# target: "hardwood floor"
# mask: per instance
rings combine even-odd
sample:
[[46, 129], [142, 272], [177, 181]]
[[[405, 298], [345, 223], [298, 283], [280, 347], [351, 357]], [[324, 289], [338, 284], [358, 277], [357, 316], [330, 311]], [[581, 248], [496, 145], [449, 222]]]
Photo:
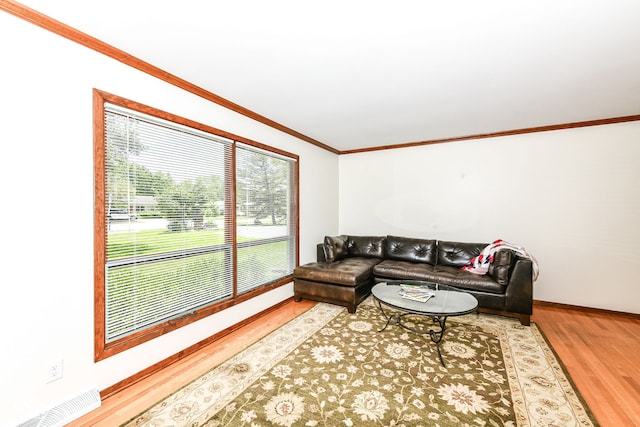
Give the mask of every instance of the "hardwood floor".
[[[544, 304], [536, 304], [532, 320], [537, 323], [563, 362], [577, 387], [601, 425], [607, 427], [640, 426], [640, 321], [638, 317], [596, 312]], [[284, 323], [313, 306], [313, 302], [303, 300], [299, 303], [291, 302], [259, 319], [260, 327], [249, 324], [172, 365], [134, 384], [123, 391], [105, 399], [100, 408], [73, 422], [69, 426], [100, 426], [111, 427], [127, 421], [177, 389], [248, 346]]]
[[625, 316], [612, 313], [588, 311], [584, 310], [535, 304], [532, 320], [538, 324], [565, 366], [576, 386], [601, 425], [605, 427], [640, 426], [640, 319], [636, 316]]

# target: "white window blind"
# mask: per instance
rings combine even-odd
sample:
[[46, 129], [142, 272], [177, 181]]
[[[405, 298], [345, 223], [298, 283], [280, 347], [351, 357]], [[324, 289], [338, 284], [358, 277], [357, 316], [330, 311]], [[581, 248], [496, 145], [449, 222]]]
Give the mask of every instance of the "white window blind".
[[225, 215], [234, 215], [229, 211], [232, 180], [231, 159], [234, 142], [200, 131], [107, 104], [105, 108], [105, 203], [106, 247], [105, 282], [105, 341], [110, 342], [216, 302], [233, 297], [233, 262], [232, 231], [226, 226]]
[[296, 160], [243, 144], [238, 144], [236, 150], [236, 199], [238, 210], [236, 234], [238, 248], [237, 285], [238, 293], [242, 293], [291, 274], [295, 265], [297, 211], [294, 205], [295, 170]]

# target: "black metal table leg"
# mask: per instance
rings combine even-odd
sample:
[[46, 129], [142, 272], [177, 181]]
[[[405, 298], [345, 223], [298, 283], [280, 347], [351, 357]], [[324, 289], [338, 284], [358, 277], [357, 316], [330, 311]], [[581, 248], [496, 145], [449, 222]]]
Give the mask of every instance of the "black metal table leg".
[[428, 331], [418, 329], [410, 327], [402, 323], [402, 316], [411, 315], [411, 313], [405, 313], [399, 314], [395, 313], [391, 315], [387, 314], [383, 308], [381, 301], [376, 299], [381, 312], [386, 321], [386, 323], [384, 327], [378, 330], [378, 332], [382, 332], [392, 323], [410, 331], [423, 335], [429, 335], [431, 339], [436, 345], [438, 356], [442, 366], [446, 368], [441, 352], [440, 343], [442, 341], [446, 327], [447, 316], [425, 316], [427, 317], [431, 317], [434, 323], [437, 323], [440, 328], [440, 330], [429, 329]]
[[[385, 326], [381, 329], [378, 330], [378, 332], [382, 332], [387, 328], [394, 316], [387, 315], [382, 306], [380, 301], [377, 301], [381, 312], [386, 319], [387, 320]], [[395, 324], [400, 324], [400, 319], [396, 317]]]
[[446, 324], [447, 316], [439, 317], [441, 316], [435, 316], [432, 318], [434, 322], [438, 323], [440, 329], [439, 331], [435, 331], [432, 329], [429, 330], [429, 334], [431, 339], [436, 345], [438, 356], [441, 362], [442, 366], [446, 368], [446, 366], [443, 360], [440, 347], [440, 343], [443, 337], [446, 328]]

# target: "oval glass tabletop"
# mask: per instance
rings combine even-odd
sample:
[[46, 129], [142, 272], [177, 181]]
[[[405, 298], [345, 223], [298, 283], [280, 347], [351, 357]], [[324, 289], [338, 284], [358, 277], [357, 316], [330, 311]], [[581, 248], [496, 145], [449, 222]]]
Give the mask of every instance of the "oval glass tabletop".
[[[476, 310], [478, 303], [477, 299], [471, 294], [449, 286], [420, 281], [389, 281], [376, 284], [372, 289], [372, 293], [375, 298], [386, 305], [417, 314], [443, 316], [456, 316], [470, 313]], [[425, 301], [412, 299], [422, 297]]]

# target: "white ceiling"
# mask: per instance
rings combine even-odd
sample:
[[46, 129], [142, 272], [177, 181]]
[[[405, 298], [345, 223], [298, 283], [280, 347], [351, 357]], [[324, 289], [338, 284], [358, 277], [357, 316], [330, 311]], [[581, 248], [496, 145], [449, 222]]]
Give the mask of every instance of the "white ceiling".
[[640, 114], [640, 0], [456, 0], [381, 0], [111, 0], [102, 2], [81, 0], [22, 0], [24, 4], [235, 103], [341, 151]]

